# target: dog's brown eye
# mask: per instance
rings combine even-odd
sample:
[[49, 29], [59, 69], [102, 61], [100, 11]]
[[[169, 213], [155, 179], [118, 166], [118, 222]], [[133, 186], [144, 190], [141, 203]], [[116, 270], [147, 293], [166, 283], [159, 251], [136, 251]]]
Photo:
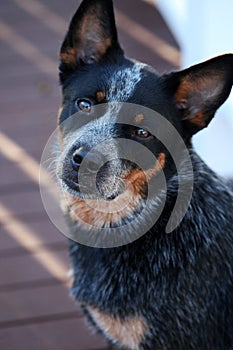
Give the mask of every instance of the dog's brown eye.
[[138, 129], [137, 129], [135, 133], [136, 135], [137, 136], [141, 138], [146, 138], [150, 136], [150, 133], [146, 130], [142, 128]]
[[76, 105], [79, 110], [86, 112], [90, 112], [91, 110], [92, 105], [91, 101], [90, 101], [87, 99], [79, 99], [76, 101]]

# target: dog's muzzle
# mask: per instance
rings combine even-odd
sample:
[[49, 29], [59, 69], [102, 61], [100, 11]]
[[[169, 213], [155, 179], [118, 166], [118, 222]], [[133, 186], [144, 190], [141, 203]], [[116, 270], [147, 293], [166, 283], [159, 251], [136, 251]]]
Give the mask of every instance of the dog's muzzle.
[[110, 159], [96, 149], [90, 151], [84, 145], [76, 148], [73, 147], [67, 154], [63, 165], [62, 176], [62, 180], [64, 183], [67, 190], [76, 196], [80, 198], [100, 199], [109, 200], [115, 199], [115, 198], [125, 191], [125, 183], [123, 175], [123, 168], [129, 170], [131, 166], [126, 160], [120, 159]]
[[76, 149], [72, 155], [71, 161], [74, 172], [75, 170], [78, 174], [78, 172], [82, 163], [85, 158], [86, 160], [86, 170], [91, 173], [94, 173], [98, 171], [99, 164], [101, 163], [101, 154], [97, 152], [95, 152], [95, 155], [91, 154], [88, 150], [83, 147], [79, 147], [81, 148]]

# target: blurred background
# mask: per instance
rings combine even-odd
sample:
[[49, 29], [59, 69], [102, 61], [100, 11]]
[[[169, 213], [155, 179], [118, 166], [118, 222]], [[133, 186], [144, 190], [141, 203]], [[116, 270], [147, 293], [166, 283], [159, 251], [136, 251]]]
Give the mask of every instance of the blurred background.
[[[220, 1], [214, 0], [156, 0], [156, 5], [172, 32], [180, 46], [181, 54], [181, 67], [187, 67], [210, 58], [221, 54], [233, 52], [233, 43], [232, 39], [233, 33], [233, 25], [232, 20], [233, 4], [231, 0], [224, 0]], [[219, 174], [228, 177], [233, 177], [233, 160], [232, 156], [233, 148], [233, 92], [230, 97], [219, 110], [208, 128], [197, 134], [193, 139], [193, 143], [197, 151], [210, 167]]]
[[[68, 292], [70, 281], [68, 274], [69, 266], [66, 238], [61, 235], [49, 220], [41, 202], [38, 182], [40, 158], [47, 140], [56, 127], [57, 110], [61, 102], [60, 86], [58, 80], [58, 53], [71, 17], [78, 6], [79, 0], [9, 0], [1, 3], [0, 18], [0, 84], [1, 88], [0, 103], [1, 108], [0, 125], [0, 350], [78, 350], [105, 349], [106, 345], [99, 336], [94, 336], [85, 325], [80, 309], [70, 298]], [[230, 21], [232, 6], [231, 1], [167, 0], [150, 1], [136, 0], [115, 0], [119, 37], [127, 55], [152, 65], [161, 73], [192, 64], [217, 54], [232, 51], [232, 25]], [[233, 176], [232, 148], [232, 100], [218, 113], [212, 133], [194, 141], [199, 152], [215, 170], [224, 175]]]

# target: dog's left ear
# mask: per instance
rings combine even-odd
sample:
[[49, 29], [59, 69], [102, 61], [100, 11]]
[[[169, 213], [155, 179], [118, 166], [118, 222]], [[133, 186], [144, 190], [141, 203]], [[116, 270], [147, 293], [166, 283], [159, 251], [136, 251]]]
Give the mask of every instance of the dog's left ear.
[[98, 61], [102, 57], [104, 56], [109, 48], [119, 47], [115, 22], [112, 0], [83, 0], [80, 6], [71, 21], [68, 31], [61, 48], [60, 53], [60, 58], [61, 62], [60, 69], [62, 73], [68, 73], [77, 69], [80, 65], [91, 64]]
[[197, 132], [208, 125], [217, 110], [229, 96], [233, 82], [233, 54], [227, 54], [225, 55], [219, 56], [179, 72], [172, 73], [167, 76], [165, 76], [164, 81], [167, 91], [171, 94], [180, 113], [180, 115], [187, 137], [190, 137]]

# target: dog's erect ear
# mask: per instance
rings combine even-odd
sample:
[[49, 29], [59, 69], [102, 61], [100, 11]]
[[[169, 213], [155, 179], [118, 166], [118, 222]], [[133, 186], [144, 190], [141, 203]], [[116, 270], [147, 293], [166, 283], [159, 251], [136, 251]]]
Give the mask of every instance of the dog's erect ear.
[[233, 54], [227, 54], [225, 55], [219, 56], [179, 72], [172, 73], [165, 77], [165, 85], [168, 90], [172, 94], [177, 107], [180, 111], [180, 115], [182, 120], [188, 137], [190, 137], [197, 132], [208, 125], [218, 108], [222, 105], [229, 95], [233, 84]]
[[91, 64], [97, 61], [104, 56], [107, 51], [110, 47], [119, 47], [115, 22], [112, 0], [83, 0], [80, 6], [71, 21], [69, 29], [61, 48], [60, 55], [61, 64], [59, 69], [63, 72], [69, 72], [75, 70], [79, 65], [86, 64]]

